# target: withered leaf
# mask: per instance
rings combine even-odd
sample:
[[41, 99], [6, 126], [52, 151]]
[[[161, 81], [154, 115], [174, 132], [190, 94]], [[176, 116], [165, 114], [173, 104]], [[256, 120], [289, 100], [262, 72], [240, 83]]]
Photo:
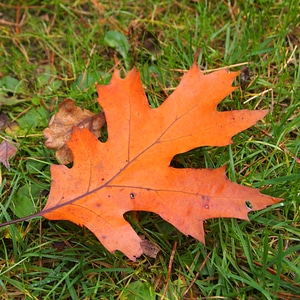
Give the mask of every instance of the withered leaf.
[[16, 153], [17, 152], [17, 148], [11, 143], [10, 143], [7, 141], [3, 140], [0, 145], [0, 160], [7, 169], [10, 169], [9, 160], [9, 158], [13, 157]]
[[98, 138], [100, 135], [100, 130], [105, 123], [105, 118], [103, 113], [95, 114], [88, 110], [83, 110], [76, 106], [74, 101], [71, 99], [65, 99], [59, 106], [59, 111], [51, 119], [49, 123], [49, 127], [44, 130], [44, 135], [47, 140], [46, 140], [45, 144], [48, 148], [56, 150], [56, 156], [59, 161], [63, 164], [67, 164], [73, 161], [73, 157], [72, 153], [68, 147], [66, 143], [70, 140], [72, 129], [75, 126], [82, 128], [87, 128], [92, 134]]

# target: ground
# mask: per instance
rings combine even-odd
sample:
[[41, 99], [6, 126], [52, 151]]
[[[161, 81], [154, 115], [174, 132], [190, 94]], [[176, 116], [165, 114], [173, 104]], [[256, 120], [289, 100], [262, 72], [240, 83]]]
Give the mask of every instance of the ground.
[[156, 215], [144, 212], [125, 215], [137, 232], [158, 246], [160, 250], [156, 258], [144, 256], [135, 262], [129, 261], [121, 252], [110, 254], [88, 230], [67, 222], [58, 222], [37, 218], [0, 228], [0, 299], [232, 299], [300, 299], [299, 158], [300, 145], [299, 136], [300, 115], [299, 85], [300, 79], [299, 56], [299, 27], [300, 23], [298, 1], [161, 1], [74, 1], [55, 0], [47, 1], [8, 1], [0, 4], [0, 139], [15, 145], [17, 152], [9, 161], [10, 167], [1, 166], [0, 222], [4, 222], [40, 211], [46, 203], [51, 181], [49, 166], [58, 163], [54, 151], [45, 147], [43, 133], [51, 117], [65, 97], [73, 99], [79, 107], [99, 113], [95, 83], [108, 84], [115, 66], [125, 73], [133, 66], [139, 69], [150, 105], [154, 107], [159, 106], [178, 84], [182, 75], [196, 61], [204, 73], [215, 69], [227, 67], [234, 71], [242, 69], [242, 74], [235, 84], [242, 86], [219, 104], [218, 110], [249, 109], [269, 109], [269, 114], [256, 125], [234, 137], [234, 143], [226, 147], [204, 147], [176, 156], [171, 163], [175, 167], [214, 168], [227, 165], [227, 177], [240, 184], [254, 187], [271, 196], [284, 198], [283, 202], [261, 211], [249, 213], [250, 222], [233, 219], [213, 219], [205, 223], [206, 245], [183, 235]]

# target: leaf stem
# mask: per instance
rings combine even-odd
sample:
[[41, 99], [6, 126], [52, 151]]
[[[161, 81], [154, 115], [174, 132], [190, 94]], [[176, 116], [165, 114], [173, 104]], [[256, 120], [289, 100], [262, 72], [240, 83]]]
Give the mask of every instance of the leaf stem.
[[14, 224], [20, 222], [24, 221], [38, 217], [41, 217], [42, 215], [42, 213], [40, 212], [37, 213], [32, 215], [26, 216], [22, 218], [17, 219], [8, 221], [3, 223], [0, 223], [0, 228], [6, 226]]

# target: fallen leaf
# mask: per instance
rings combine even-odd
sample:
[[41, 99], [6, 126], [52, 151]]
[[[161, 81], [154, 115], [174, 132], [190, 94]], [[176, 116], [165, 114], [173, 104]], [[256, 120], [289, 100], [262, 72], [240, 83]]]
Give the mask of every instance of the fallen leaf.
[[8, 123], [8, 119], [6, 115], [6, 114], [1, 111], [0, 112], [0, 129], [1, 131], [5, 129], [7, 127]]
[[57, 159], [63, 164], [67, 164], [73, 161], [73, 156], [71, 152], [66, 143], [70, 139], [71, 135], [72, 127], [77, 126], [81, 128], [86, 128], [90, 130], [92, 134], [98, 138], [100, 135], [100, 131], [101, 127], [105, 124], [105, 118], [103, 113], [97, 114], [97, 115], [87, 110], [82, 110], [76, 106], [74, 101], [70, 99], [65, 99], [59, 106], [59, 112], [52, 117], [49, 123], [49, 127], [44, 130], [44, 135], [47, 140], [46, 140], [45, 144], [48, 148], [57, 150], [56, 155]]
[[243, 90], [245, 90], [251, 77], [250, 71], [248, 66], [243, 66], [241, 70], [240, 77], [240, 82], [242, 91]]
[[9, 160], [9, 158], [13, 157], [16, 153], [17, 152], [17, 148], [11, 143], [7, 142], [8, 141], [3, 140], [0, 145], [0, 162], [2, 162], [4, 166], [8, 169], [10, 169]]
[[51, 166], [52, 185], [48, 201], [40, 215], [52, 220], [67, 220], [88, 227], [109, 251], [120, 250], [133, 261], [143, 253], [140, 238], [123, 216], [127, 211], [150, 211], [159, 215], [182, 232], [205, 243], [203, 221], [210, 218], [227, 217], [247, 219], [249, 211], [262, 209], [281, 200], [270, 196], [260, 194], [258, 190], [232, 183], [225, 175], [225, 167], [211, 169], [172, 168], [170, 163], [174, 155], [202, 146], [222, 146], [230, 144], [232, 136], [252, 125], [267, 114], [267, 110], [255, 111], [244, 110], [219, 112], [215, 108], [221, 100], [237, 88], [231, 86], [233, 80], [240, 73], [221, 70], [204, 76], [195, 63], [183, 77], [179, 85], [160, 107], [154, 109], [150, 107], [142, 87], [139, 71], [132, 69], [123, 80], [120, 76], [119, 71], [115, 71], [110, 84], [105, 86], [97, 85], [99, 101], [104, 110], [108, 129], [108, 140], [103, 144], [85, 128], [73, 127], [72, 135], [68, 145], [75, 157], [72, 169], [60, 164]]
[[145, 238], [145, 236], [140, 236], [141, 240], [141, 246], [144, 254], [152, 258], [156, 258], [158, 253], [160, 250], [160, 248], [155, 244]]

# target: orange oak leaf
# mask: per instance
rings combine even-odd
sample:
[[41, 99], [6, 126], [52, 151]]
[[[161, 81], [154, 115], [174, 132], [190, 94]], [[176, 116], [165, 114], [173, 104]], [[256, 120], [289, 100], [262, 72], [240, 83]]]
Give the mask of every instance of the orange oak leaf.
[[63, 164], [67, 164], [73, 161], [73, 157], [72, 153], [68, 147], [66, 143], [70, 139], [73, 126], [77, 126], [81, 128], [88, 128], [96, 137], [100, 137], [100, 131], [101, 127], [105, 124], [105, 118], [103, 113], [97, 114], [97, 115], [88, 110], [82, 110], [76, 106], [74, 101], [71, 99], [65, 99], [59, 106], [59, 111], [51, 119], [49, 123], [49, 127], [44, 130], [44, 135], [47, 140], [46, 140], [45, 144], [47, 148], [53, 149], [57, 150], [56, 155], [57, 159]]
[[225, 175], [225, 167], [214, 169], [195, 169], [187, 168], [177, 169], [170, 166], [170, 162], [175, 155], [200, 146], [222, 146], [230, 144], [232, 136], [249, 127], [266, 115], [267, 111], [251, 111], [247, 110], [218, 112], [215, 107], [221, 100], [236, 89], [231, 83], [239, 73], [222, 70], [204, 76], [195, 63], [183, 77], [179, 85], [160, 107], [151, 109], [143, 90], [139, 72], [133, 68], [123, 80], [116, 70], [109, 85], [97, 85], [99, 101], [105, 112], [108, 131], [108, 140], [103, 144], [85, 128], [74, 127], [71, 138], [68, 145], [74, 155], [74, 163], [71, 169], [61, 165], [51, 165], [52, 184], [48, 202], [40, 215], [52, 220], [67, 220], [88, 227], [109, 251], [120, 250], [133, 261], [143, 253], [140, 238], [123, 216], [127, 211], [152, 211], [179, 229], [182, 233], [192, 236], [204, 243], [204, 234], [203, 221], [210, 218], [229, 217], [248, 219], [248, 213], [252, 210], [260, 210], [281, 200], [270, 196], [260, 194], [258, 190], [232, 183]]

